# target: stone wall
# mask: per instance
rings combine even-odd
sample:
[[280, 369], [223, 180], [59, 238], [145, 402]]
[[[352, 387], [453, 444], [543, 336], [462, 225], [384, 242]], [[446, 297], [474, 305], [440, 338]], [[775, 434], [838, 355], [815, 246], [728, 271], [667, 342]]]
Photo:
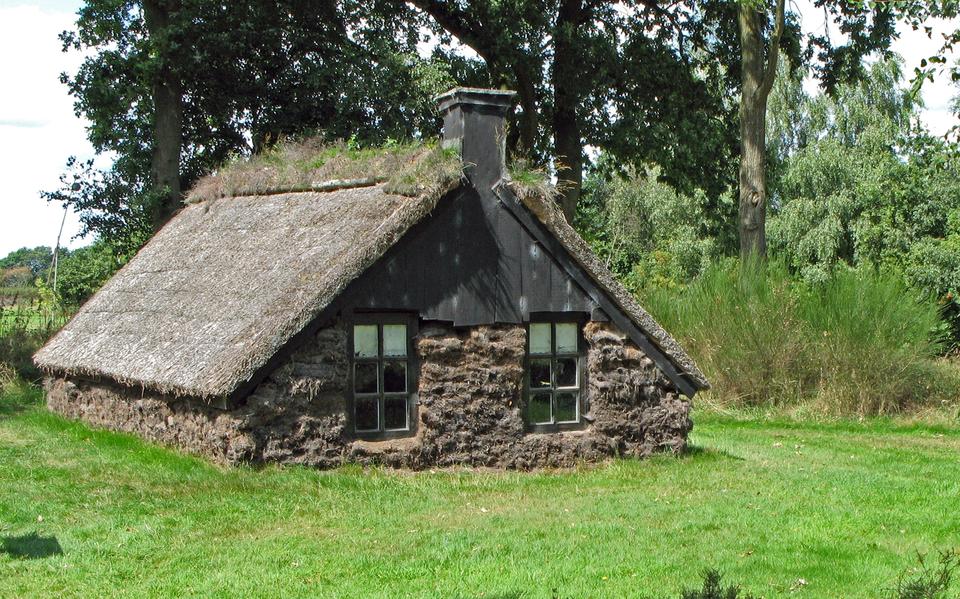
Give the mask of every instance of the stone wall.
[[196, 400], [143, 393], [107, 383], [53, 379], [47, 382], [49, 408], [97, 426], [134, 433], [148, 439], [230, 463], [275, 461], [329, 467], [347, 462], [372, 463], [415, 468], [461, 465], [510, 468], [563, 467], [616, 455], [645, 456], [660, 450], [681, 451], [692, 426], [689, 416], [690, 405], [644, 353], [607, 323], [588, 323], [583, 330], [588, 347], [585, 424], [582, 429], [548, 433], [527, 433], [523, 419], [523, 363], [527, 331], [521, 326], [482, 326], [465, 329], [434, 325], [422, 326], [416, 345], [420, 365], [417, 433], [411, 438], [372, 442], [353, 439], [347, 428], [346, 384], [349, 376], [346, 327], [338, 325], [323, 329], [267, 378], [242, 404], [222, 410]]
[[443, 466], [458, 464], [515, 468], [570, 466], [582, 461], [594, 462], [613, 455], [645, 456], [659, 450], [683, 451], [691, 427], [689, 402], [678, 395], [673, 386], [646, 355], [608, 324], [588, 323], [583, 330], [588, 346], [586, 423], [582, 430], [527, 434], [523, 417], [523, 364], [526, 330], [520, 326], [483, 326], [460, 332], [449, 327], [433, 327], [422, 330], [417, 349], [421, 360], [420, 398], [421, 416], [424, 425], [422, 453], [426, 461]]
[[311, 342], [292, 354], [286, 362], [267, 377], [242, 404], [222, 410], [195, 398], [177, 398], [101, 382], [56, 378], [48, 379], [46, 385], [48, 406], [52, 411], [104, 428], [137, 434], [146, 439], [212, 458], [221, 463], [256, 463], [272, 461], [329, 467], [342, 463], [347, 449], [345, 388], [348, 373], [346, 328], [341, 325], [319, 330]]

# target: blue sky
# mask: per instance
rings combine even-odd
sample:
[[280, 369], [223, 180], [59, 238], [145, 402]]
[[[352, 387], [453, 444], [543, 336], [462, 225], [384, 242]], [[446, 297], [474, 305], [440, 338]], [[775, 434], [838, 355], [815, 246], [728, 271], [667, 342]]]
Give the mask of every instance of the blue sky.
[[[72, 101], [58, 80], [60, 72], [74, 72], [83, 58], [75, 54], [65, 54], [60, 51], [59, 32], [72, 26], [75, 12], [83, 2], [72, 0], [49, 0], [38, 2], [19, 0], [0, 0], [0, 80], [5, 82], [0, 98], [0, 170], [4, 191], [0, 199], [0, 257], [19, 246], [54, 245], [63, 213], [59, 206], [49, 205], [40, 198], [39, 191], [56, 189], [66, 160], [72, 154], [84, 160], [94, 153], [85, 138], [85, 122], [73, 114]], [[924, 97], [927, 107], [922, 116], [927, 125], [934, 133], [942, 133], [958, 122], [949, 112], [948, 103], [955, 91], [947, 81], [925, 86]], [[905, 58], [908, 75], [920, 60], [936, 52], [938, 44], [918, 32], [902, 31], [902, 37], [893, 48]], [[793, 0], [790, 5], [802, 14], [804, 30], [822, 32], [824, 28], [822, 11], [813, 10], [811, 0]], [[64, 234], [68, 245], [74, 247], [90, 242], [73, 238], [79, 231], [79, 220], [69, 213]], [[938, 30], [951, 30], [955, 24], [935, 24]], [[840, 38], [836, 32], [831, 32], [831, 37]]]

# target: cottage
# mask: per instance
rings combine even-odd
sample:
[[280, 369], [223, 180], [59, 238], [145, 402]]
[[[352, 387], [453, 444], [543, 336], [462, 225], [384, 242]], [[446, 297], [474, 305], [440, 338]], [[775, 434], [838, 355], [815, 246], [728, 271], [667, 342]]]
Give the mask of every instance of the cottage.
[[[551, 198], [512, 186], [504, 166], [504, 120], [514, 93], [458, 87], [438, 98], [445, 125], [441, 148], [420, 150], [374, 164], [374, 170], [332, 180], [311, 180], [323, 167], [299, 179], [276, 173], [233, 180], [228, 170], [202, 181], [187, 204], [34, 358], [46, 374], [47, 405], [55, 412], [231, 463], [286, 462], [328, 467], [351, 461], [409, 467], [468, 465], [519, 468], [569, 465], [615, 455], [644, 456], [659, 450], [682, 450], [691, 427], [689, 399], [708, 383], [693, 361], [616, 280], [558, 212]], [[453, 154], [456, 167], [429, 168]]]

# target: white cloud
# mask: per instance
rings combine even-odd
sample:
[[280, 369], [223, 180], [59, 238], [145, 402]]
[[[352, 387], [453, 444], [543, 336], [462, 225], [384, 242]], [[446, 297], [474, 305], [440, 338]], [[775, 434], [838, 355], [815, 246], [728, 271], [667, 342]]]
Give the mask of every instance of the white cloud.
[[[56, 189], [68, 155], [90, 158], [94, 153], [85, 136], [85, 123], [73, 114], [72, 100], [59, 80], [60, 72], [74, 72], [82, 59], [76, 54], [62, 54], [58, 34], [73, 25], [75, 7], [60, 5], [53, 9], [24, 5], [14, 6], [5, 3], [0, 6], [0, 78], [5, 84], [0, 96], [0, 178], [3, 182], [3, 193], [0, 197], [0, 256], [22, 246], [51, 245], [55, 243], [63, 212], [60, 206], [47, 204], [39, 195], [39, 191]], [[64, 228], [64, 239], [73, 247], [89, 241], [70, 240], [80, 229], [79, 220], [71, 213]]]

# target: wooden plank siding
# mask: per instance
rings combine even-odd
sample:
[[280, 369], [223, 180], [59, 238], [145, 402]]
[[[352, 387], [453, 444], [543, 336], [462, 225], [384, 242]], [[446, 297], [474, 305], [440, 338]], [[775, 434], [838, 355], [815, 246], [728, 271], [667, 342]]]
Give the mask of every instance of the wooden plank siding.
[[412, 229], [352, 286], [345, 303], [364, 310], [417, 312], [422, 319], [450, 322], [457, 326], [503, 323], [515, 324], [529, 321], [530, 313], [573, 312], [590, 314], [598, 306], [587, 293], [574, 281], [502, 203], [479, 197], [472, 189], [467, 189], [440, 202], [433, 215]]

